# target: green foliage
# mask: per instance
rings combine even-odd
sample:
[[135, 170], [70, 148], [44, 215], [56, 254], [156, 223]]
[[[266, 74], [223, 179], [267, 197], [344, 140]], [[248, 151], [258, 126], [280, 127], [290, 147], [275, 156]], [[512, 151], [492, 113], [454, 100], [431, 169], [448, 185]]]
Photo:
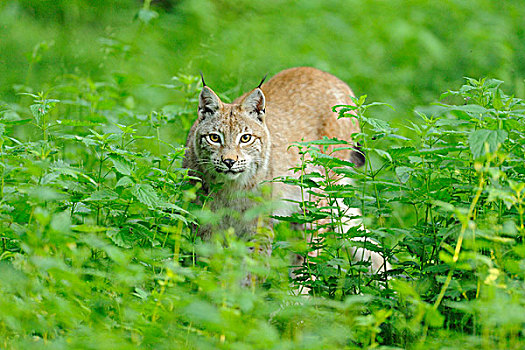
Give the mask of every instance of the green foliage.
[[[441, 90], [457, 85], [461, 75], [501, 76], [518, 96], [523, 95], [523, 7], [519, 0], [498, 4], [488, 1], [466, 1], [429, 4], [418, 1], [369, 2], [303, 1], [268, 2], [176, 1], [161, 9], [156, 1], [12, 1], [0, 3], [1, 40], [0, 139], [0, 348], [127, 348], [313, 348], [457, 348], [520, 349], [524, 347], [525, 303], [525, 202], [525, 101], [503, 93], [503, 81], [467, 79], [461, 89], [443, 94], [441, 102], [426, 106]], [[335, 106], [342, 118], [357, 116], [363, 131], [354, 135], [368, 159], [361, 169], [330, 154], [330, 150], [354, 147], [346, 141], [326, 139], [296, 144], [304, 156], [296, 168], [299, 178], [278, 179], [302, 188], [301, 211], [276, 224], [272, 258], [263, 259], [228, 230], [203, 243], [194, 233], [199, 224], [217, 219], [194, 203], [199, 193], [181, 164], [184, 140], [193, 120], [200, 80], [195, 73], [202, 68], [208, 82], [225, 92], [224, 101], [253, 86], [265, 72], [302, 64], [325, 68], [377, 100], [390, 101], [396, 112], [359, 98], [354, 106]], [[351, 250], [364, 247], [387, 256], [394, 269], [370, 275], [368, 262], [356, 260]], [[344, 225], [346, 206], [361, 209], [365, 231]], [[245, 215], [248, 220], [271, 211], [273, 204], [254, 197], [261, 204]], [[305, 174], [307, 164], [322, 170], [317, 174]], [[247, 275], [259, 282], [243, 288]], [[419, 103], [415, 117], [407, 114]]]
[[[280, 179], [303, 188], [302, 211], [282, 220], [302, 224], [304, 231], [293, 233], [286, 224], [277, 226], [273, 258], [262, 260], [231, 232], [216, 236], [209, 242], [202, 242], [193, 235], [195, 188], [189, 184], [187, 172], [179, 167], [184, 152], [160, 137], [176, 123], [168, 112], [136, 114], [121, 105], [126, 98], [113, 84], [93, 83], [63, 86], [55, 99], [44, 93], [29, 95], [34, 100], [29, 106], [7, 105], [1, 109], [1, 212], [0, 313], [1, 343], [4, 348], [41, 347], [133, 348], [138, 346], [199, 348], [234, 347], [328, 348], [394, 346], [415, 348], [460, 343], [495, 348], [519, 348], [523, 345], [524, 303], [524, 178], [525, 102], [503, 94], [496, 80], [471, 80], [459, 90], [445, 94], [451, 103], [442, 103], [418, 110], [421, 122], [408, 125], [414, 137], [402, 137], [390, 123], [362, 114], [378, 103], [366, 104], [365, 97], [356, 100], [356, 106], [335, 106], [342, 118], [357, 115], [364, 132], [353, 135], [369, 158], [362, 169], [331, 155], [327, 150], [349, 148], [348, 142], [327, 139], [297, 144], [305, 158], [296, 171], [301, 172], [310, 163], [340, 177], [304, 173], [297, 179]], [[367, 261], [358, 261], [348, 253], [357, 246], [387, 255], [395, 270], [369, 274]], [[367, 232], [343, 226], [346, 213], [340, 203], [361, 209]], [[196, 96], [196, 78], [178, 77], [185, 87], [180, 91]], [[305, 258], [289, 278], [290, 255], [299, 254]], [[242, 288], [247, 273], [261, 282]], [[339, 183], [341, 177], [354, 179], [356, 184]], [[354, 239], [367, 236], [380, 244]], [[310, 298], [294, 295], [309, 289]], [[114, 123], [116, 115], [124, 124]], [[307, 254], [321, 249], [318, 255]]]
[[[313, 296], [344, 300], [345, 296], [363, 293], [372, 296], [380, 309], [374, 311], [373, 316], [383, 315], [381, 310], [390, 310], [377, 324], [383, 324], [382, 340], [386, 343], [407, 346], [413, 339], [442, 337], [429, 329], [446, 327], [451, 339], [464, 333], [481, 336], [468, 341], [493, 348], [518, 348], [523, 345], [522, 328], [525, 314], [523, 239], [525, 232], [523, 222], [525, 138], [525, 101], [502, 94], [499, 80], [470, 80], [458, 91], [450, 91], [444, 96], [456, 96], [469, 103], [461, 105], [440, 103], [417, 112], [423, 123], [411, 123], [412, 138], [403, 137], [387, 122], [362, 115], [366, 110], [378, 103], [365, 104], [365, 97], [355, 100], [355, 106], [335, 106], [341, 117], [353, 117], [356, 113], [363, 131], [353, 135], [369, 158], [362, 169], [356, 169], [351, 163], [335, 157], [330, 153], [349, 147], [349, 142], [328, 139], [296, 143], [304, 160], [296, 169], [300, 179], [284, 178], [279, 181], [300, 186], [303, 191], [302, 212], [293, 217], [280, 219], [306, 224], [302, 238], [304, 245], [296, 244], [292, 251], [303, 256], [304, 262], [295, 272], [298, 276], [293, 282], [307, 288]], [[361, 247], [383, 253], [393, 264], [395, 269], [371, 276], [368, 271], [369, 262], [357, 260], [350, 252]], [[361, 208], [368, 232], [343, 224], [356, 213], [347, 213], [347, 207]], [[304, 174], [304, 168], [311, 165], [323, 168], [322, 174]], [[375, 245], [354, 237], [369, 237], [381, 244]], [[346, 176], [359, 181], [357, 186], [347, 183]], [[499, 307], [510, 308], [507, 315], [500, 314]], [[423, 340], [416, 347], [429, 345]], [[385, 279], [385, 275], [394, 276], [392, 280]]]

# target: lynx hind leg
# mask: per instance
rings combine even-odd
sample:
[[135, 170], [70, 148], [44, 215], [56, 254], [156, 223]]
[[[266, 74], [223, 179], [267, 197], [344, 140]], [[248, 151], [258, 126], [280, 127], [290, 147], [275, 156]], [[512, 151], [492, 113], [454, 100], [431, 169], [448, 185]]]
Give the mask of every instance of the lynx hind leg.
[[[367, 249], [363, 247], [354, 246], [350, 248], [353, 259], [354, 262], [366, 261], [370, 263], [370, 272], [376, 274], [391, 270], [392, 268], [391, 264], [387, 260], [381, 253]], [[363, 226], [362, 224], [356, 225], [352, 223], [343, 223], [341, 230], [346, 233], [351, 227], [359, 226], [358, 230], [362, 230], [368, 232]], [[379, 245], [377, 241], [367, 237], [355, 237], [350, 240], [357, 242], [368, 242], [377, 245]], [[356, 220], [361, 220], [359, 219], [350, 219], [349, 222]], [[354, 210], [359, 211], [359, 210], [354, 208], [349, 210]]]
[[[384, 272], [392, 269], [391, 265], [381, 253], [357, 246], [353, 246], [350, 251], [354, 262], [358, 262], [365, 261], [370, 263], [370, 272], [374, 274]], [[356, 208], [350, 208], [345, 204], [341, 198], [337, 198], [336, 201], [340, 212], [345, 214], [340, 222], [333, 223], [338, 233], [345, 233], [352, 228], [357, 227], [361, 231], [367, 232], [363, 225], [361, 217], [362, 215], [360, 209]], [[378, 242], [368, 237], [355, 237], [350, 240], [357, 242], [366, 242], [378, 245]], [[331, 218], [326, 218], [318, 221], [317, 224], [324, 225], [330, 223]], [[309, 252], [309, 256], [316, 257], [321, 253], [320, 250]], [[320, 207], [324, 207], [328, 206], [326, 199], [322, 199], [319, 203]], [[327, 232], [328, 228], [324, 228], [319, 230], [317, 234]], [[351, 180], [342, 178], [341, 183], [351, 183]], [[317, 236], [312, 238], [317, 240]], [[338, 213], [333, 214], [338, 215]]]
[[[361, 247], [354, 246], [351, 250], [354, 261], [370, 261], [370, 271], [375, 274], [390, 270], [392, 269], [391, 264], [386, 260], [384, 256], [377, 252]], [[344, 203], [342, 198], [336, 198], [337, 205], [344, 214], [341, 225], [337, 227], [339, 233], [343, 233], [348, 232], [349, 229], [357, 227], [359, 231], [367, 232], [367, 231], [362, 222], [361, 216], [362, 216], [361, 210], [357, 208], [350, 208]], [[379, 243], [372, 239], [365, 237], [355, 237], [350, 240], [361, 242], [367, 242], [377, 245]], [[348, 184], [352, 185], [352, 179], [344, 178], [339, 182], [342, 184]]]
[[[382, 254], [365, 248], [354, 245], [349, 249], [353, 262], [370, 262], [369, 271], [373, 274], [379, 274], [392, 269], [391, 264], [386, 260]], [[337, 199], [339, 207], [345, 214], [341, 225], [336, 224], [336, 229], [339, 233], [346, 232], [351, 228], [356, 227], [360, 230], [366, 231], [362, 223], [360, 210], [356, 208], [348, 208], [342, 201], [342, 199]], [[305, 257], [299, 254], [293, 254], [291, 265], [295, 267], [290, 269], [290, 276], [293, 280], [298, 277], [297, 270], [305, 263]], [[318, 230], [315, 236], [308, 235], [306, 238], [309, 243], [312, 243], [312, 240], [317, 240], [320, 234], [328, 231], [327, 227]], [[350, 240], [357, 242], [366, 242], [378, 245], [379, 243], [367, 237], [355, 237]], [[310, 294], [310, 288], [301, 285], [296, 291], [296, 295], [306, 295]], [[331, 218], [325, 218], [317, 221], [314, 225], [325, 225], [330, 223]], [[308, 257], [316, 257], [320, 255], [322, 251], [318, 249], [308, 253]], [[327, 205], [326, 199], [322, 199], [318, 205], [322, 207]], [[304, 224], [297, 224], [297, 230], [304, 231]], [[316, 280], [315, 275], [308, 278], [312, 281]]]
[[[329, 123], [324, 126], [325, 136], [332, 137], [342, 140], [350, 140], [352, 134], [360, 131], [357, 118], [338, 118], [338, 113], [330, 111], [331, 115], [325, 119]], [[379, 253], [365, 248], [353, 247], [352, 250], [354, 261], [370, 261], [370, 269], [372, 273], [377, 273], [383, 271], [391, 270], [393, 266]], [[361, 230], [366, 231], [362, 223], [360, 210], [356, 208], [349, 208], [344, 204], [342, 199], [338, 198], [336, 200], [341, 212], [346, 213], [341, 226], [336, 226], [338, 231], [347, 232], [350, 228], [357, 227]], [[354, 163], [357, 167], [364, 165], [366, 158], [359, 144], [355, 143], [353, 150], [338, 151], [332, 154], [342, 159], [347, 159]], [[377, 245], [379, 243], [366, 237], [354, 237], [353, 241], [369, 242]], [[339, 184], [348, 185], [353, 185], [352, 180], [348, 178], [340, 178]], [[332, 152], [335, 145], [328, 149], [328, 152]], [[352, 104], [352, 102], [348, 102], [340, 104]], [[322, 206], [328, 203], [321, 203]], [[334, 174], [331, 176], [338, 176]]]

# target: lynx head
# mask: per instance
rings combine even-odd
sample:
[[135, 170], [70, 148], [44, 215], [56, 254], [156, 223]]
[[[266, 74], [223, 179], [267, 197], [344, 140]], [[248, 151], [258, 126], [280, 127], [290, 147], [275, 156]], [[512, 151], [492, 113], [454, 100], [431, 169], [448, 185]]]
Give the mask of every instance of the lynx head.
[[198, 119], [198, 124], [195, 130], [195, 137], [193, 145], [198, 164], [205, 177], [215, 179], [238, 186], [243, 186], [254, 181], [261, 180], [260, 176], [264, 176], [267, 170], [270, 148], [270, 138], [268, 129], [265, 123], [265, 97], [263, 91], [258, 87], [250, 93], [238, 104], [224, 104], [217, 95], [205, 84], [199, 96]]

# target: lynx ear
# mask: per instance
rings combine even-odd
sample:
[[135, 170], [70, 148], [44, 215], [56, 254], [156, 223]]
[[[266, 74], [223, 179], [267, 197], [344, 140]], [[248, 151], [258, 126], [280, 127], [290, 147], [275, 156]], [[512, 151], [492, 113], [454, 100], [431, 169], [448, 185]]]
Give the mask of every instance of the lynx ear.
[[259, 120], [259, 121], [263, 122], [265, 111], [265, 97], [263, 92], [260, 88], [256, 88], [246, 97], [244, 99], [241, 104], [244, 109], [250, 113], [256, 116]]
[[208, 115], [212, 115], [216, 113], [219, 109], [222, 103], [218, 96], [207, 86], [204, 86], [199, 96], [199, 105], [198, 109], [199, 117], [203, 118]]

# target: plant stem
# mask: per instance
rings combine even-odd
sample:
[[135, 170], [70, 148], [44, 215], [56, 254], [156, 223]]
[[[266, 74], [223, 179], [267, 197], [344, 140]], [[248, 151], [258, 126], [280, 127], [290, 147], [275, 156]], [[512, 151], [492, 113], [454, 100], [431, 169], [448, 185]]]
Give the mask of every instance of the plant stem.
[[455, 270], [457, 261], [458, 261], [465, 233], [476, 206], [483, 191], [484, 187], [485, 179], [483, 173], [481, 173], [477, 190], [473, 200], [471, 203], [467, 216], [462, 221], [462, 225], [461, 229], [456, 245], [453, 257], [453, 264], [450, 268], [449, 272], [436, 301], [432, 307], [436, 310], [441, 303], [448, 288]]

